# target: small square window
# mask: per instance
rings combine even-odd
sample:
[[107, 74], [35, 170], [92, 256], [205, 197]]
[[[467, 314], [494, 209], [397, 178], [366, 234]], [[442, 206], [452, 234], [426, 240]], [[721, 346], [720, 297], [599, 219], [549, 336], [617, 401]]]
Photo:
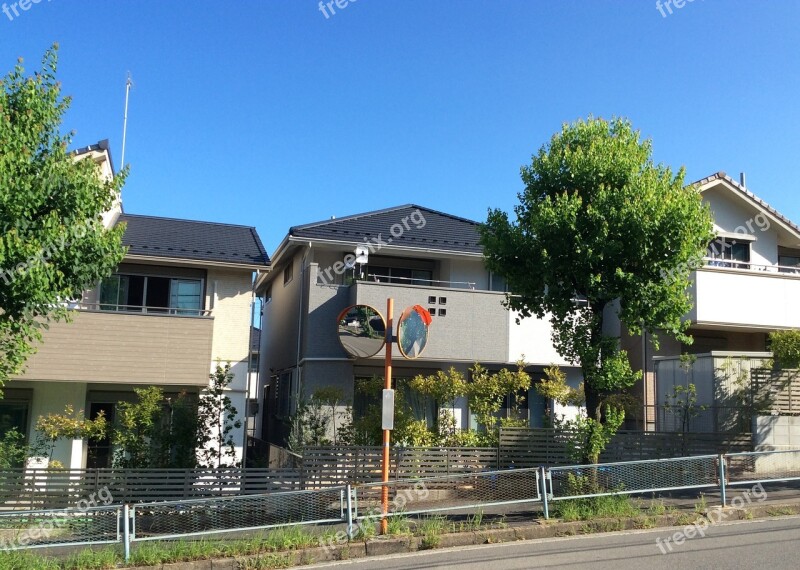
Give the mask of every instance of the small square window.
[[439, 303], [440, 305], [444, 305], [447, 304], [447, 298], [445, 297], [439, 297]]
[[446, 310], [447, 309], [441, 309], [440, 307], [439, 312], [439, 316], [441, 317], [445, 317], [447, 313]]
[[436, 316], [436, 308], [429, 308], [428, 310], [431, 316]]
[[436, 304], [436, 297], [434, 296], [429, 296], [428, 303], [431, 304]]

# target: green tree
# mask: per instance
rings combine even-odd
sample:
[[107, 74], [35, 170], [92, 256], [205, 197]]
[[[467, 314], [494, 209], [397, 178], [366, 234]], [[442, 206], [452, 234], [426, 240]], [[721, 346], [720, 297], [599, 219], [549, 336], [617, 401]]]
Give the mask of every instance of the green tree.
[[158, 446], [156, 441], [163, 432], [163, 419], [164, 397], [162, 388], [154, 386], [144, 388], [133, 388], [139, 401], [135, 402], [117, 402], [116, 419], [111, 439], [114, 447], [113, 463], [115, 468], [140, 468], [161, 467], [157, 464]]
[[[591, 118], [565, 126], [520, 170], [525, 187], [515, 208], [516, 220], [510, 222], [508, 214], [499, 210], [490, 211], [481, 238], [488, 268], [506, 279], [511, 294], [505, 303], [523, 317], [551, 318], [554, 345], [560, 355], [582, 367], [588, 419], [598, 426], [606, 423], [604, 400], [609, 395], [632, 386], [641, 375], [634, 373], [617, 337], [608, 333], [605, 320], [612, 314], [634, 335], [646, 330], [655, 336], [659, 330], [687, 343], [691, 342], [685, 331], [690, 324], [682, 319], [692, 306], [687, 291], [690, 274], [704, 254], [708, 243], [713, 239], [711, 214], [695, 188], [684, 186], [684, 169], [675, 174], [667, 166], [653, 164], [651, 141], [643, 141], [626, 119], [609, 121]], [[594, 462], [598, 457], [588, 455], [583, 459]]]
[[775, 363], [779, 368], [786, 369], [800, 369], [800, 330], [784, 330], [780, 331], [774, 331], [769, 334], [770, 346], [774, 356]]
[[48, 467], [57, 468], [64, 467], [61, 463], [53, 460], [52, 456], [57, 442], [61, 440], [79, 440], [101, 439], [106, 436], [108, 429], [108, 423], [102, 412], [94, 419], [86, 418], [84, 410], [80, 410], [76, 413], [72, 405], [67, 405], [63, 414], [49, 414], [38, 418], [36, 422], [37, 441], [36, 448], [47, 454], [48, 460]]
[[500, 418], [498, 414], [502, 408], [506, 397], [515, 396], [519, 402], [524, 398], [531, 385], [531, 376], [524, 371], [525, 362], [517, 362], [517, 370], [513, 371], [504, 368], [496, 373], [492, 373], [477, 363], [471, 368], [471, 380], [466, 387], [466, 394], [470, 412], [474, 414], [478, 423], [486, 430], [483, 439], [485, 444], [496, 445], [498, 440], [500, 427], [519, 424], [506, 418]]
[[223, 366], [218, 363], [214, 372], [209, 375], [210, 381], [209, 387], [203, 391], [199, 399], [197, 414], [197, 455], [200, 466], [205, 467], [231, 467], [238, 466], [236, 459], [236, 442], [233, 437], [233, 431], [242, 427], [242, 423], [238, 416], [238, 411], [227, 394], [227, 389], [234, 378], [229, 362]]
[[439, 411], [436, 417], [436, 434], [446, 440], [455, 437], [457, 430], [455, 424], [455, 405], [456, 399], [466, 395], [467, 383], [463, 374], [452, 367], [447, 371], [439, 370], [435, 374], [427, 376], [419, 375], [411, 379], [410, 385], [413, 390], [430, 397], [434, 400]]
[[125, 255], [122, 245], [122, 225], [110, 230], [104, 228], [100, 215], [111, 207], [123, 184], [124, 173], [111, 181], [102, 180], [92, 160], [77, 160], [67, 151], [72, 139], [72, 133], [63, 135], [59, 131], [63, 116], [70, 104], [70, 98], [62, 98], [60, 84], [56, 81], [57, 45], [44, 55], [41, 71], [27, 77], [21, 62], [0, 82], [0, 388], [9, 377], [21, 372], [25, 361], [35, 350], [36, 343], [41, 340], [41, 328], [47, 328], [48, 322], [69, 318], [64, 300], [80, 297], [81, 292], [112, 272]]

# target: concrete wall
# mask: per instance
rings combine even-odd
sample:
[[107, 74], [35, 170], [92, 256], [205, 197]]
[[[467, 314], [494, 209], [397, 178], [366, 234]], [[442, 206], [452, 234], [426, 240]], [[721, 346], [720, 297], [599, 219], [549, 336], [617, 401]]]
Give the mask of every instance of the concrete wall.
[[754, 416], [753, 421], [753, 441], [756, 451], [764, 451], [800, 449], [800, 417], [792, 416]]
[[[386, 299], [390, 297], [394, 298], [395, 313], [393, 318], [398, 319], [404, 308], [418, 304], [437, 311], [430, 329], [428, 345], [420, 360], [436, 360], [474, 362], [506, 362], [508, 357], [509, 328], [508, 321], [508, 312], [501, 304], [503, 297], [501, 293], [455, 289], [360, 282], [352, 286], [355, 303], [370, 305], [385, 313]], [[436, 297], [436, 303], [428, 303], [430, 297]], [[442, 309], [446, 309], [446, 316], [438, 316]]]

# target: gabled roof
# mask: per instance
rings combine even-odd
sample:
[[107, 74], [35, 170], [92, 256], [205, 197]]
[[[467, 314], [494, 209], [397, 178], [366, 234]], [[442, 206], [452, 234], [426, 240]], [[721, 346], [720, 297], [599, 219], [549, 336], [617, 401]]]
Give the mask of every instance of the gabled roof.
[[695, 182], [694, 185], [701, 187], [706, 186], [710, 183], [716, 181], [724, 181], [731, 188], [739, 193], [749, 201], [778, 220], [800, 236], [800, 227], [795, 223], [773, 208], [763, 200], [748, 190], [737, 181], [729, 176], [724, 172], [720, 171]]
[[269, 265], [269, 259], [254, 227], [128, 214], [121, 214], [118, 221], [126, 223], [126, 227], [123, 242], [128, 248], [128, 255], [166, 258], [263, 267]]
[[473, 253], [482, 253], [482, 248], [479, 244], [478, 222], [462, 218], [412, 204], [405, 205], [307, 224], [290, 228], [289, 236], [303, 239], [358, 243], [376, 240], [379, 236], [386, 246], [399, 246], [405, 248]]
[[94, 152], [106, 153], [112, 173], [116, 174], [116, 172], [110, 150], [110, 144], [108, 139], [104, 139], [94, 144], [74, 150], [71, 154], [74, 156], [79, 156]]

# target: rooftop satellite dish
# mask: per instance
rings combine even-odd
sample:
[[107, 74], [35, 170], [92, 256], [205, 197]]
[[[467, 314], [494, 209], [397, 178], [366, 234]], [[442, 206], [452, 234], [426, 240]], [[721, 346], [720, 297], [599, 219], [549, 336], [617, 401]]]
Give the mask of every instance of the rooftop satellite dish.
[[360, 245], [355, 248], [355, 257], [356, 255], [355, 263], [360, 264], [368, 264], [369, 248], [365, 245]]

